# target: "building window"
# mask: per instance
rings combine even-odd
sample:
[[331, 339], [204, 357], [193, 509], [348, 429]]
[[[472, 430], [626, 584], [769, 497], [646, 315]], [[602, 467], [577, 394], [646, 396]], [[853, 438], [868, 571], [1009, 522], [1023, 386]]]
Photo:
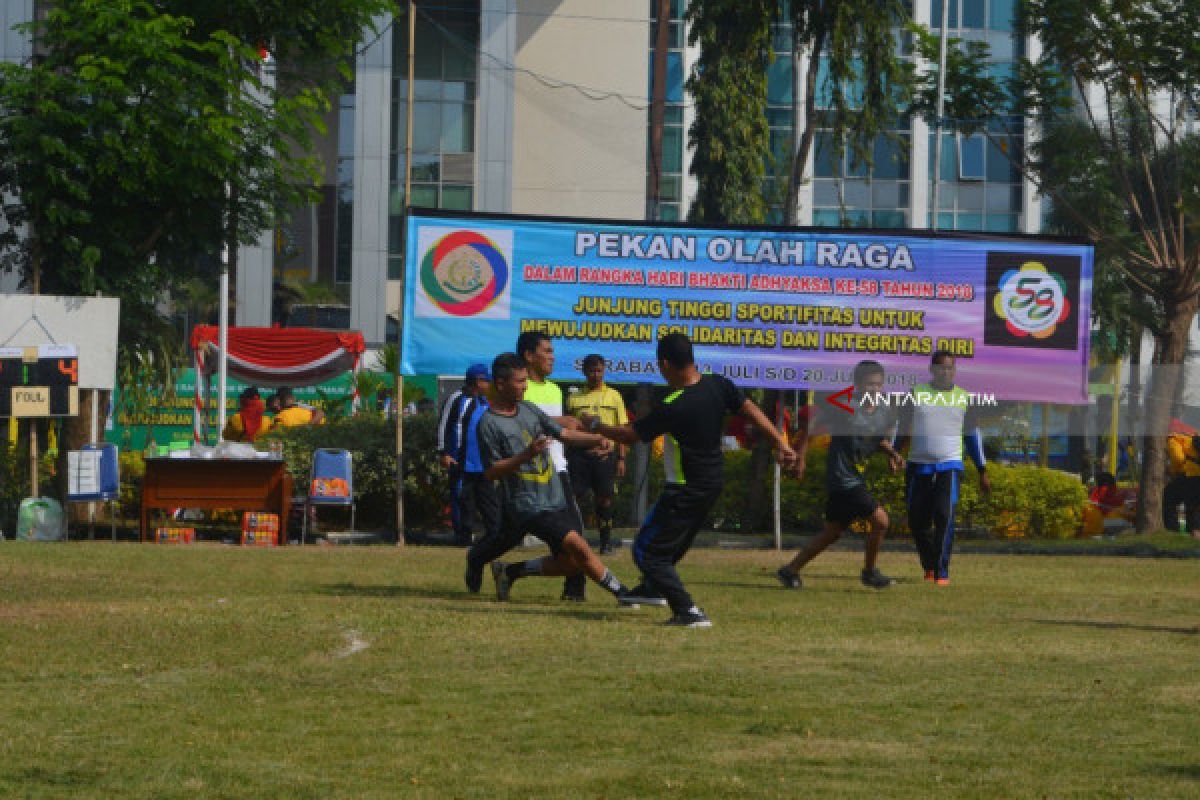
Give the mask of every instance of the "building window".
[[[647, 210], [649, 218], [664, 221], [679, 221], [684, 215], [682, 190], [685, 137], [683, 122], [685, 76], [684, 71], [685, 24], [682, 18], [687, 6], [685, 0], [671, 0], [668, 27], [668, 46], [666, 69], [664, 122], [662, 136], [662, 162], [659, 172], [658, 203]], [[649, 68], [647, 96], [653, 100], [655, 47], [656, 43], [658, 0], [649, 0]], [[652, 108], [647, 111], [648, 126], [647, 163], [649, 169], [653, 161], [652, 130]]]
[[[422, 0], [417, 11], [414, 63], [412, 170], [412, 197], [408, 204], [405, 197], [408, 83], [408, 43], [406, 34], [393, 36], [393, 115], [391, 153], [392, 171], [389, 192], [389, 279], [399, 279], [403, 268], [404, 212], [406, 205], [469, 211], [474, 208], [475, 174], [475, 120], [480, 20], [479, 0]], [[407, 31], [406, 10], [402, 9], [394, 24], [396, 31]]]
[[356, 95], [352, 92], [340, 95], [338, 104], [337, 155], [336, 173], [335, 262], [334, 279], [336, 283], [350, 283], [352, 279], [352, 236], [354, 193], [354, 180], [355, 113]]

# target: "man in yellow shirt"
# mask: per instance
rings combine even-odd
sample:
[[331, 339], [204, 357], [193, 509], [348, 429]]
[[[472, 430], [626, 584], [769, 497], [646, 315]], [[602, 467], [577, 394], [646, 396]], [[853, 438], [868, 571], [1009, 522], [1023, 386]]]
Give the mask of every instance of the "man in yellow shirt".
[[1163, 492], [1163, 505], [1164, 527], [1173, 532], [1178, 527], [1178, 504], [1184, 503], [1188, 529], [1193, 537], [1200, 538], [1200, 450], [1195, 433], [1181, 430], [1168, 435], [1167, 446], [1171, 479]]
[[[626, 445], [609, 445], [605, 447], [588, 449], [572, 448], [567, 454], [571, 482], [577, 501], [581, 505], [588, 492], [593, 495], [600, 537], [599, 554], [612, 553], [612, 508], [616, 482], [625, 475]], [[567, 396], [566, 413], [576, 417], [586, 414], [600, 419], [603, 424], [616, 427], [626, 425], [628, 418], [624, 402], [619, 392], [605, 384], [605, 360], [600, 354], [592, 354], [585, 357], [582, 363], [582, 371], [587, 381], [586, 391], [573, 391]]]
[[292, 390], [286, 387], [279, 389], [272, 400], [279, 405], [272, 424], [276, 427], [295, 427], [321, 424], [325, 418], [322, 411], [301, 405], [297, 401]]

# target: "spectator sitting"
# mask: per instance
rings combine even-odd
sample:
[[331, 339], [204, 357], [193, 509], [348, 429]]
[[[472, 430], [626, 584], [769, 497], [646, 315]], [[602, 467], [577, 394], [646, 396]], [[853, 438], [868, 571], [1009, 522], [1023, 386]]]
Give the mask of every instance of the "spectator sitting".
[[1128, 494], [1126, 490], [1119, 488], [1114, 475], [1110, 473], [1104, 472], [1098, 475], [1096, 486], [1089, 495], [1089, 502], [1107, 516], [1112, 512], [1120, 512], [1124, 510]]
[[229, 417], [222, 433], [222, 438], [228, 441], [252, 443], [259, 435], [270, 429], [271, 419], [264, 416], [265, 406], [256, 387], [248, 387], [241, 392], [239, 399], [240, 410]]
[[325, 414], [319, 409], [298, 403], [291, 388], [283, 387], [272, 398], [272, 404], [275, 408], [274, 426], [279, 427], [294, 427], [323, 424]]

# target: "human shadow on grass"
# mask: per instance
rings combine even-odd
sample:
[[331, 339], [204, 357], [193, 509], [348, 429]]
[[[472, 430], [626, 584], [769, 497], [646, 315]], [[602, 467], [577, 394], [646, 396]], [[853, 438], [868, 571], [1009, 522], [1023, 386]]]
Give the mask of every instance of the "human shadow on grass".
[[1091, 628], [1110, 630], [1129, 630], [1180, 634], [1185, 635], [1195, 635], [1200, 634], [1200, 627], [1194, 626], [1171, 626], [1138, 624], [1095, 620], [1066, 620], [1044, 619], [1032, 619], [1031, 621], [1039, 624]]
[[1194, 781], [1200, 781], [1200, 765], [1164, 765], [1166, 766], [1153, 767], [1150, 771], [1171, 776], [1178, 778], [1188, 779]]
[[498, 612], [550, 616], [567, 616], [582, 619], [606, 619], [614, 613], [620, 613], [620, 609], [615, 606], [607, 610], [580, 608], [577, 604], [547, 605], [537, 606], [521, 604], [521, 600], [501, 602], [496, 601], [492, 595], [484, 593], [474, 594], [461, 590], [409, 587], [390, 584], [367, 585], [344, 582], [335, 584], [328, 584], [315, 587], [315, 593], [343, 597], [361, 597], [439, 599], [469, 604], [457, 606], [452, 610], [481, 613], [494, 613]]

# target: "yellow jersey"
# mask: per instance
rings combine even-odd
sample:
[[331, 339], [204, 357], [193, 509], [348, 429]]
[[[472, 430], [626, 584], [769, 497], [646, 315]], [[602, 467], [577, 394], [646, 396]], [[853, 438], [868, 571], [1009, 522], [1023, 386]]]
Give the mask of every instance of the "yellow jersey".
[[624, 425], [629, 422], [624, 402], [619, 392], [608, 385], [602, 385], [598, 390], [585, 389], [567, 394], [566, 409], [568, 414], [578, 417], [583, 413], [598, 417], [603, 424], [614, 426]]
[[290, 427], [303, 426], [311, 423], [313, 416], [313, 412], [306, 408], [299, 406], [292, 406], [278, 412], [274, 418], [274, 425], [278, 427]]

